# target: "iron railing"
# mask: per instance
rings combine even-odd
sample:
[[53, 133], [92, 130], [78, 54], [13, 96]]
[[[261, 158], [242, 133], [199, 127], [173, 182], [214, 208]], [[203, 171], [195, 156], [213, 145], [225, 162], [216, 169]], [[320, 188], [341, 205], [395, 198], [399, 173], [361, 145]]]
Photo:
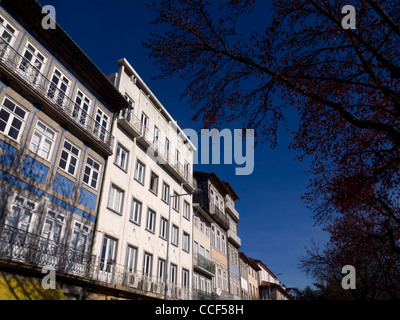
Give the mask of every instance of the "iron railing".
[[203, 269], [209, 272], [214, 275], [215, 275], [215, 264], [211, 261], [200, 254], [198, 253], [193, 255], [193, 265]]
[[33, 234], [8, 225], [3, 224], [0, 228], [0, 259], [10, 260], [15, 262], [19, 262], [34, 267], [52, 266], [58, 273], [73, 275], [87, 278], [91, 278], [91, 271], [94, 260], [94, 256], [82, 251], [76, 249]]
[[[115, 287], [116, 285], [124, 288], [128, 291], [133, 291], [140, 294], [151, 294], [155, 295], [160, 299], [164, 298], [165, 288], [165, 283], [163, 278], [155, 277], [122, 265], [117, 264], [113, 261], [106, 260], [99, 258], [95, 262], [93, 273], [93, 280], [97, 281], [105, 286], [110, 286]], [[168, 282], [167, 293], [168, 299], [185, 300], [192, 300], [192, 293], [190, 289], [173, 282]]]
[[175, 170], [193, 189], [197, 189], [197, 181], [190, 172], [189, 168], [185, 168], [183, 164], [176, 160], [175, 158], [164, 144], [152, 133], [148, 127], [144, 126], [140, 120], [134, 113], [132, 109], [124, 109], [119, 114], [119, 119], [122, 119], [126, 121], [133, 127], [139, 137], [140, 136], [145, 140], [147, 145], [152, 148], [150, 151], [154, 151], [154, 155], [157, 155], [158, 160], [160, 164], [167, 164]]
[[0, 37], [0, 63], [16, 75], [21, 79], [41, 96], [45, 98], [52, 106], [55, 109], [66, 116], [80, 127], [93, 138], [100, 143], [104, 144], [109, 151], [113, 151], [114, 138], [109, 131], [98, 122], [90, 116], [74, 101], [68, 97], [64, 91], [57, 87], [57, 85], [41, 73], [39, 69], [31, 64], [26, 58], [22, 56], [4, 41]]

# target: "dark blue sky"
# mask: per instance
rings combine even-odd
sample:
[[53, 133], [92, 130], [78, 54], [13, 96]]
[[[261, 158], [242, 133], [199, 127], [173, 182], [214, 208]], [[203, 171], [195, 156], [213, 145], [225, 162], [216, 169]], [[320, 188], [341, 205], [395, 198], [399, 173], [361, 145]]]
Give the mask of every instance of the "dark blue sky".
[[[286, 286], [302, 288], [312, 284], [312, 280], [298, 269], [298, 257], [305, 253], [304, 246], [309, 246], [312, 238], [317, 243], [328, 242], [328, 235], [315, 226], [311, 212], [300, 199], [310, 178], [304, 171], [308, 164], [294, 161], [295, 153], [287, 148], [291, 137], [286, 132], [281, 131], [277, 148], [272, 150], [266, 145], [259, 144], [255, 150], [255, 170], [251, 176], [235, 176], [236, 165], [196, 165], [195, 170], [217, 173], [221, 179], [230, 183], [241, 199], [237, 207], [240, 214], [239, 235], [242, 240], [242, 250], [250, 257], [261, 260], [271, 269]], [[141, 41], [147, 39], [150, 31], [155, 31], [155, 27], [149, 24], [154, 19], [153, 12], [146, 7], [146, 0], [124, 1], [114, 1], [40, 0], [41, 5], [53, 5], [56, 10], [56, 20], [61, 26], [104, 73], [116, 72], [118, 68], [116, 61], [124, 56], [136, 70], [161, 102], [182, 128], [200, 129], [200, 123], [191, 122], [193, 111], [179, 97], [186, 84], [178, 79], [150, 80], [160, 72], [145, 54]], [[265, 6], [256, 11], [251, 21], [241, 21], [246, 27], [265, 28], [270, 18], [270, 11]], [[296, 129], [296, 114], [290, 114], [292, 129]]]

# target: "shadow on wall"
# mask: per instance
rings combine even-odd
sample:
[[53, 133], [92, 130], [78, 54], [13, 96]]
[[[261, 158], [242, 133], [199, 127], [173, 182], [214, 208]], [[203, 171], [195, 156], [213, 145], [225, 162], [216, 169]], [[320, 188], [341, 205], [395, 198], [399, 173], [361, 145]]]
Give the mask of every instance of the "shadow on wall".
[[0, 272], [0, 300], [64, 300], [66, 299], [61, 289], [57, 283], [56, 289], [44, 289], [41, 284], [41, 279], [26, 277], [20, 275]]

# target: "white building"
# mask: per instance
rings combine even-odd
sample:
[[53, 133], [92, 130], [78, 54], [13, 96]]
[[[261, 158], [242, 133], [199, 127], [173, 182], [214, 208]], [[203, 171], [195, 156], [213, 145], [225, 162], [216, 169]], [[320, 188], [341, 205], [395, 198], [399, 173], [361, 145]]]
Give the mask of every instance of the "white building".
[[[125, 58], [118, 61], [119, 69], [118, 73], [107, 76], [131, 104], [132, 109], [122, 111], [114, 124], [115, 147], [114, 157], [109, 159], [106, 168], [104, 184], [93, 254], [99, 257], [96, 269], [96, 276], [99, 283], [118, 289], [119, 296], [129, 298], [144, 295], [148, 297], [161, 298], [165, 295], [165, 281], [167, 275], [168, 299], [189, 299], [192, 275], [192, 219], [191, 215], [192, 201], [191, 193], [196, 189], [196, 182], [193, 178], [193, 153], [196, 149], [163, 106]], [[102, 298], [110, 292], [98, 289], [92, 298]]]

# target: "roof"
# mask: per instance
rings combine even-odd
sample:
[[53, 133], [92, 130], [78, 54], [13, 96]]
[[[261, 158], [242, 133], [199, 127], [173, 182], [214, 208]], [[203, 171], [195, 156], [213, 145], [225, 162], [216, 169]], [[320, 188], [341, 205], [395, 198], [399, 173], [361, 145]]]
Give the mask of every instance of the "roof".
[[199, 175], [207, 177], [212, 181], [214, 185], [218, 190], [224, 197], [228, 194], [232, 196], [234, 200], [238, 200], [239, 198], [230, 185], [230, 184], [221, 180], [220, 179], [217, 174], [212, 172], [210, 173], [208, 172], [194, 171], [194, 175]]
[[243, 252], [239, 252], [239, 256], [245, 261], [254, 269], [257, 271], [260, 271], [261, 269], [254, 261], [254, 260], [250, 258]]
[[41, 24], [43, 16], [42, 7], [38, 1], [32, 0], [1, 0], [1, 6], [15, 19], [62, 64], [90, 91], [106, 106], [113, 112], [123, 109], [128, 108], [128, 103], [124, 98], [103, 73], [78, 45], [72, 39], [57, 23], [55, 29], [44, 29]]
[[252, 260], [257, 264], [263, 268], [275, 279], [277, 279], [277, 277], [264, 263], [260, 260], [258, 260], [250, 258]]

